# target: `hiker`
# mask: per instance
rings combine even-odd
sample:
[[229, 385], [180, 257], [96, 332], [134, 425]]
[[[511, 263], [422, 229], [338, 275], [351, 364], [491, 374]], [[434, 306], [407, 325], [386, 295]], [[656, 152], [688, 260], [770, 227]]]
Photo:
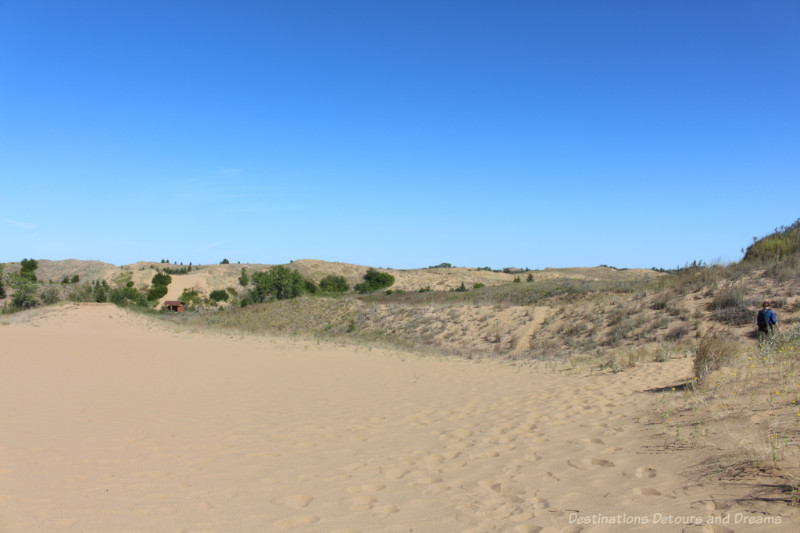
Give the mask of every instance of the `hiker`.
[[777, 320], [776, 314], [770, 308], [769, 302], [765, 301], [762, 305], [762, 309], [758, 312], [757, 319], [758, 332], [760, 337], [764, 337], [772, 334], [775, 326], [780, 330]]

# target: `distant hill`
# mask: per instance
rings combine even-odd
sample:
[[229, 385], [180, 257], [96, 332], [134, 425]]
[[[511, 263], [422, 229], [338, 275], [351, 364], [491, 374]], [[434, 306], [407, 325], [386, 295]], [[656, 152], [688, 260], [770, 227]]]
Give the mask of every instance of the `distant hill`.
[[[396, 280], [391, 289], [411, 292], [426, 288], [435, 291], [447, 291], [460, 287], [462, 283], [469, 288], [479, 283], [490, 287], [512, 282], [516, 276], [525, 281], [529, 274], [534, 281], [561, 279], [596, 281], [628, 281], [649, 279], [662, 275], [651, 270], [643, 269], [620, 270], [609, 267], [551, 269], [529, 271], [511, 268], [509, 272], [498, 272], [475, 268], [455, 267], [454, 268], [378, 269], [392, 274]], [[130, 279], [139, 288], [148, 287], [157, 270], [187, 268], [188, 265], [144, 261], [120, 266], [98, 261], [72, 259], [56, 261], [41, 259], [36, 274], [39, 280], [46, 282], [59, 282], [66, 277], [79, 276], [80, 280], [91, 282], [104, 280], [110, 284], [122, 279]], [[206, 294], [216, 289], [241, 288], [238, 281], [242, 268], [246, 268], [249, 275], [259, 271], [267, 270], [274, 265], [262, 264], [235, 264], [192, 265], [192, 271], [186, 274], [172, 275], [173, 280], [164, 299], [177, 299], [186, 288], [195, 288]], [[339, 275], [346, 278], [351, 287], [362, 281], [368, 266], [311, 259], [300, 259], [284, 265], [299, 272], [303, 277], [317, 282], [329, 275]], [[6, 274], [19, 270], [19, 262], [6, 263]]]

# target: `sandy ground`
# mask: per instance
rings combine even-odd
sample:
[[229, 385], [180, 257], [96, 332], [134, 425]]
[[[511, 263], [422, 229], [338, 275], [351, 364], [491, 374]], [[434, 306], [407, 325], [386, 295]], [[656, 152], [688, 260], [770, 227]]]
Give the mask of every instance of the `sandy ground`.
[[681, 360], [637, 368], [620, 374], [575, 375], [483, 362], [425, 359], [400, 353], [263, 338], [239, 338], [171, 332], [108, 304], [62, 306], [0, 328], [0, 532], [201, 532], [318, 531], [322, 532], [601, 531], [797, 531], [797, 516], [778, 504], [760, 510], [735, 504], [740, 488], [712, 484], [691, 474], [691, 454], [663, 451], [654, 435], [658, 429], [642, 421], [653, 412], [654, 394], [646, 390], [669, 385], [686, 378], [689, 362]]

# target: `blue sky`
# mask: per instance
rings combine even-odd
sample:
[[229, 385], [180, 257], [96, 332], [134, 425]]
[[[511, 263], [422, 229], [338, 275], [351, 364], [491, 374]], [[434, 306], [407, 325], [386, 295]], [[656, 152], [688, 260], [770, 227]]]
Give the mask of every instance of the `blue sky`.
[[79, 258], [120, 264], [161, 259], [198, 264], [230, 261], [273, 263], [310, 258], [396, 268], [414, 268], [448, 262], [461, 266], [567, 267], [571, 266], [674, 267], [695, 260], [738, 260], [751, 239], [800, 218], [800, 4], [799, 0], [643, 1], [387, 1], [182, 1], [0, 0], [0, 261]]

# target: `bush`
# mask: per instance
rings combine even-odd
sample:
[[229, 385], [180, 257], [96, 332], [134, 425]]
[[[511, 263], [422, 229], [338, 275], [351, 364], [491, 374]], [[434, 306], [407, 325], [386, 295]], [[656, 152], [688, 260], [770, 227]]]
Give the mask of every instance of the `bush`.
[[104, 280], [101, 282], [95, 282], [93, 290], [93, 295], [94, 301], [99, 303], [103, 303], [108, 301], [108, 283]]
[[226, 301], [226, 303], [229, 299], [229, 295], [227, 290], [218, 289], [211, 292], [209, 296], [210, 299], [215, 302]]
[[12, 306], [17, 309], [22, 310], [35, 307], [40, 304], [36, 296], [37, 284], [21, 276], [17, 275], [8, 280], [14, 291], [11, 300]]
[[58, 288], [54, 286], [49, 286], [41, 291], [40, 296], [43, 304], [47, 305], [51, 305], [60, 302], [60, 292]]
[[481, 283], [476, 283], [473, 285], [473, 289], [477, 289], [484, 288], [485, 286], [485, 284]]
[[389, 287], [394, 284], [395, 278], [391, 274], [384, 272], [379, 272], [373, 268], [369, 268], [363, 278], [365, 282], [355, 285], [354, 289], [363, 294], [377, 291], [378, 290]]
[[314, 281], [308, 279], [304, 279], [304, 290], [309, 293], [311, 294], [315, 294], [317, 292], [318, 288]]
[[203, 298], [200, 292], [194, 288], [185, 288], [178, 300], [186, 302], [186, 307], [192, 305], [199, 305], [203, 303]]
[[349, 285], [345, 277], [340, 275], [328, 275], [320, 281], [319, 286], [320, 291], [327, 293], [343, 293], [349, 291]]
[[264, 302], [270, 297], [279, 300], [293, 298], [302, 294], [305, 288], [305, 281], [299, 273], [295, 270], [291, 270], [286, 267], [281, 265], [273, 266], [269, 271], [263, 271], [253, 274], [252, 279], [253, 290], [251, 290], [249, 300], [256, 303]]
[[740, 348], [731, 331], [724, 329], [710, 329], [701, 338], [694, 360], [694, 374], [697, 379], [701, 381], [710, 374], [735, 359], [739, 352]]
[[35, 272], [38, 268], [38, 262], [33, 259], [23, 259], [20, 264], [21, 265], [20, 269], [19, 274], [22, 278], [32, 282], [36, 282], [37, 278]]
[[167, 287], [171, 282], [171, 277], [170, 275], [157, 272], [152, 279], [150, 289], [147, 296], [148, 300], [155, 301], [166, 295], [168, 291]]

